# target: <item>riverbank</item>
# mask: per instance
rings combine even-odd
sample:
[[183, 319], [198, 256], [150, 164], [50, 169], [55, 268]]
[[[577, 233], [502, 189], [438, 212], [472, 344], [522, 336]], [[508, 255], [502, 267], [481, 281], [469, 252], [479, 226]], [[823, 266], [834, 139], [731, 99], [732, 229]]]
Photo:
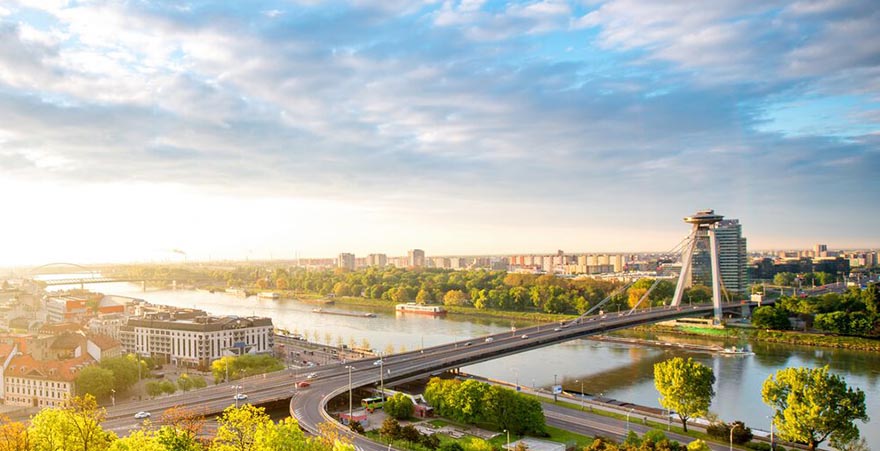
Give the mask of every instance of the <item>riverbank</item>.
[[722, 339], [723, 340], [749, 340], [761, 342], [823, 347], [874, 352], [880, 352], [880, 340], [855, 337], [827, 335], [794, 331], [777, 331], [748, 328], [725, 328], [721, 329], [686, 326], [671, 327], [667, 326], [651, 325], [653, 326], [642, 326], [632, 329], [655, 333], [661, 333]]

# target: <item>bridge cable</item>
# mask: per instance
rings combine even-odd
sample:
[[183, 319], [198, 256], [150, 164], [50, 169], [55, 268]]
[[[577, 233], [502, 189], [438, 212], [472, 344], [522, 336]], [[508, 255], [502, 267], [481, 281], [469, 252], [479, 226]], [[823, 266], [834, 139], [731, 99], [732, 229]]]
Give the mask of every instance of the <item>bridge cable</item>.
[[639, 306], [646, 299], [647, 299], [651, 292], [658, 286], [659, 282], [664, 279], [657, 278], [649, 288], [639, 300], [626, 315], [627, 316], [631, 315]]

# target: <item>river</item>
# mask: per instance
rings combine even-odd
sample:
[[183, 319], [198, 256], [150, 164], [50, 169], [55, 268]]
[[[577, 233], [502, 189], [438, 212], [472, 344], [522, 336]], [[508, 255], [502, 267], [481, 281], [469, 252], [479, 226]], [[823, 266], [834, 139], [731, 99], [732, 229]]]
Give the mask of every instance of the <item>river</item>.
[[[829, 365], [832, 371], [845, 377], [848, 384], [866, 392], [868, 415], [880, 419], [880, 355], [867, 352], [764, 343], [727, 343], [749, 346], [755, 354], [747, 356], [729, 356], [713, 353], [583, 340], [574, 341], [462, 368], [466, 372], [529, 386], [550, 387], [557, 379], [567, 390], [580, 391], [582, 382], [585, 392], [659, 408], [658, 394], [653, 385], [653, 364], [672, 357], [691, 357], [713, 369], [716, 377], [715, 395], [710, 410], [726, 421], [742, 420], [751, 428], [768, 430], [770, 410], [761, 400], [761, 385], [768, 376], [785, 367]], [[437, 318], [415, 315], [396, 316], [394, 312], [342, 305], [323, 307], [327, 309], [376, 313], [376, 318], [367, 318], [317, 314], [311, 311], [317, 306], [296, 301], [237, 297], [224, 293], [160, 290], [143, 292], [139, 284], [115, 283], [92, 286], [95, 291], [144, 299], [152, 303], [199, 308], [215, 314], [271, 316], [275, 326], [302, 333], [310, 340], [361, 344], [365, 338], [375, 350], [384, 351], [390, 345], [397, 351], [414, 349], [485, 334], [509, 331], [512, 325], [510, 320], [475, 318], [459, 315]], [[627, 336], [714, 345], [719, 342], [700, 338], [673, 336], [655, 336], [640, 332], [627, 332]], [[880, 445], [880, 429], [857, 423], [869, 444]]]

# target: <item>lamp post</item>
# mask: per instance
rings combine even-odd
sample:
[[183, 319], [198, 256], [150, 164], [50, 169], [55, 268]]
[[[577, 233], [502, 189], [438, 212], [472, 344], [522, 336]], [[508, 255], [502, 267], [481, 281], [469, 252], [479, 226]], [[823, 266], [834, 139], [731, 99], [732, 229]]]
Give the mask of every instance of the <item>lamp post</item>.
[[553, 388], [554, 402], [557, 402], [558, 398], [556, 391], [557, 381], [557, 376], [558, 375], [554, 374], [554, 384]]
[[505, 429], [504, 431], [507, 435], [507, 444], [506, 449], [509, 451], [510, 451], [510, 433], [508, 429]]
[[580, 392], [581, 404], [581, 408], [582, 412], [585, 408], [584, 389], [584, 384], [583, 380], [575, 380], [576, 383], [580, 382]]
[[380, 356], [380, 384], [381, 396], [383, 404], [384, 404], [385, 399], [384, 386], [384, 357], [381, 353]]
[[629, 424], [630, 414], [635, 410], [631, 408], [626, 414], [626, 433], [628, 436], [629, 432]]
[[115, 406], [115, 389], [111, 389], [111, 398], [112, 406]]
[[349, 426], [351, 426], [353, 410], [352, 386], [352, 371], [353, 367], [349, 364], [347, 367], [349, 371], [349, 422]]
[[729, 445], [729, 451], [733, 451], [733, 435], [734, 431], [738, 426], [738, 424], [733, 424], [730, 429], [729, 440], [730, 438]]
[[770, 419], [770, 441], [771, 451], [775, 451], [775, 445], [774, 426], [774, 420], [773, 422], [774, 417], [772, 416], [767, 416], [766, 418]]
[[236, 395], [234, 396], [236, 408], [240, 407], [239, 406], [239, 401], [240, 389], [243, 387], [240, 385], [234, 385], [233, 388], [235, 389], [236, 393]]

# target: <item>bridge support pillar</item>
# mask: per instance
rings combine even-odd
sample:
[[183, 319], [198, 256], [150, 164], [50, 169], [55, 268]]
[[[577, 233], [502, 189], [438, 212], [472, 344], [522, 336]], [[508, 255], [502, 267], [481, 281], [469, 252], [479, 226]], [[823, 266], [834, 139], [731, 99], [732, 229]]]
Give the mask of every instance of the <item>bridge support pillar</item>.
[[142, 291], [145, 292], [147, 291], [146, 280], [143, 280], [142, 283]]
[[712, 287], [715, 323], [720, 324], [723, 320], [721, 305], [721, 291], [720, 268], [718, 250], [718, 246], [714, 223], [708, 230], [709, 239], [712, 279]]

